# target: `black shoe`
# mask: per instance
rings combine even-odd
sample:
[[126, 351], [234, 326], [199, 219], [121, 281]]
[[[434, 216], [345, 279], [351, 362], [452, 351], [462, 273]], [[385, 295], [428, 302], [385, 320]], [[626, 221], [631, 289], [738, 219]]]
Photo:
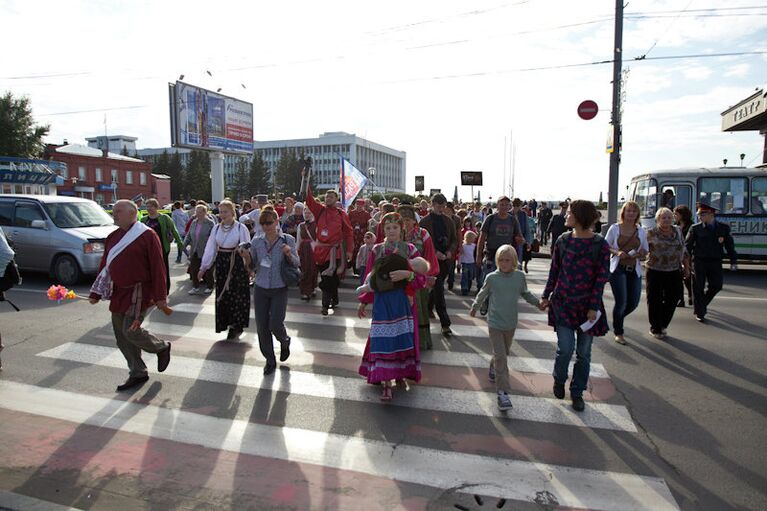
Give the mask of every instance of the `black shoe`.
[[442, 335], [448, 337], [449, 337], [453, 335], [453, 333], [449, 326], [444, 326], [446, 327], [442, 327]]
[[274, 373], [276, 369], [276, 363], [271, 364], [267, 363], [264, 367], [263, 371], [263, 375], [266, 376], [270, 375]]
[[680, 299], [677, 304], [676, 307], [679, 307], [684, 308], [685, 306], [685, 304], [684, 299]]
[[584, 411], [585, 407], [585, 403], [582, 397], [580, 396], [572, 396], [572, 406], [574, 410], [580, 412]]
[[339, 304], [339, 300], [336, 298], [331, 301], [330, 307], [333, 308], [337, 307]]
[[562, 384], [554, 383], [553, 387], [553, 391], [554, 395], [557, 399], [563, 399], [565, 395], [565, 391], [564, 384]]
[[227, 340], [236, 340], [239, 338], [243, 331], [242, 329], [233, 328], [229, 328], [227, 336]]
[[284, 362], [289, 358], [290, 354], [290, 338], [289, 338], [285, 341], [280, 343], [281, 345], [280, 353], [280, 357], [279, 358], [280, 362]]
[[701, 323], [705, 323], [705, 317], [701, 315], [695, 315], [695, 319], [699, 322]]
[[528, 272], [529, 274], [527, 264], [525, 264], [524, 267], [524, 271], [527, 275]]
[[486, 301], [481, 305], [480, 309], [480, 313], [482, 316], [486, 316], [488, 311], [488, 302]]
[[302, 295], [301, 298], [301, 300], [306, 301], [310, 301], [310, 296], [306, 295]]
[[148, 375], [137, 377], [130, 377], [122, 384], [117, 386], [116, 390], [119, 392], [131, 389], [138, 386], [142, 385], [149, 380]]
[[448, 291], [452, 291], [454, 286], [455, 285], [449, 284], [448, 285]]
[[158, 372], [164, 372], [168, 366], [170, 361], [171, 349], [171, 343], [168, 343], [167, 348], [162, 351], [157, 353], [158, 361]]
[[321, 313], [323, 316], [327, 316], [328, 314], [328, 307], [322, 307]]

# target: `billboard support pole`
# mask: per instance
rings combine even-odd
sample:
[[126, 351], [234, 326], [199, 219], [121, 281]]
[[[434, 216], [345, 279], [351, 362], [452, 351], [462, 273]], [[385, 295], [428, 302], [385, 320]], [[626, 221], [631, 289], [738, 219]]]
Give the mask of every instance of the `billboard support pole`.
[[225, 192], [224, 189], [224, 157], [223, 153], [216, 151], [210, 153], [211, 170], [212, 199], [213, 203], [223, 201]]

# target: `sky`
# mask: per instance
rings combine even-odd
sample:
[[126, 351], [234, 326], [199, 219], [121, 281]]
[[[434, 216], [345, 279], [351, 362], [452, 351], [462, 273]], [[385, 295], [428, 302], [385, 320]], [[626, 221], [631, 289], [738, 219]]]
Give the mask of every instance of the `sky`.
[[[184, 74], [184, 81], [247, 101], [254, 105], [254, 138], [264, 140], [317, 137], [322, 132], [345, 131], [407, 153], [407, 191], [414, 192], [414, 176], [424, 175], [426, 189], [439, 188], [451, 196], [462, 171], [483, 171], [484, 187], [474, 189], [483, 199], [511, 193], [511, 145], [514, 152], [514, 196], [552, 200], [568, 197], [595, 200], [608, 189], [609, 156], [605, 153], [612, 97], [612, 63], [572, 66], [612, 60], [615, 2], [606, 0], [390, 0], [383, 2], [348, 0], [257, 2], [228, 1], [0, 0], [4, 41], [17, 41], [14, 51], [3, 50], [0, 91], [30, 97], [36, 122], [50, 124], [49, 143], [85, 143], [85, 138], [103, 134], [105, 114], [108, 133], [136, 136], [138, 148], [171, 146], [167, 84]], [[767, 2], [760, 0], [631, 0], [625, 7], [623, 42], [624, 71], [623, 144], [619, 189], [622, 193], [632, 176], [655, 169], [720, 166], [723, 159], [752, 166], [762, 162], [763, 139], [757, 132], [721, 133], [721, 112], [767, 85], [767, 55], [660, 59], [664, 57], [767, 51]], [[588, 122], [577, 117], [577, 105], [586, 98], [598, 102], [599, 114]], [[470, 197], [469, 187], [458, 187], [462, 200]]]

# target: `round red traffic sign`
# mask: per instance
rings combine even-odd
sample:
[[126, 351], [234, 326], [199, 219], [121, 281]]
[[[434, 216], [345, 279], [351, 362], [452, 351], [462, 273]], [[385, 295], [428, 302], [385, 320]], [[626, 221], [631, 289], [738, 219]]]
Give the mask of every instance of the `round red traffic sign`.
[[585, 100], [579, 105], [577, 110], [579, 117], [585, 120], [589, 120], [594, 118], [598, 112], [598, 107], [597, 103], [591, 100]]

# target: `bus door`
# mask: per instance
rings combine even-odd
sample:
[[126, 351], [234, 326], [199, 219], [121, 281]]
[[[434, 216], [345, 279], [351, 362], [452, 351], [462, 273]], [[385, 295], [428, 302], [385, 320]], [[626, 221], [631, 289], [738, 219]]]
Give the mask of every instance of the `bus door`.
[[754, 255], [753, 234], [751, 226], [751, 219], [748, 215], [748, 177], [728, 176], [730, 177], [702, 177], [698, 179], [698, 201], [709, 204], [717, 208], [716, 218], [718, 222], [727, 223], [730, 227], [735, 244], [735, 248], [739, 255], [750, 260]]

